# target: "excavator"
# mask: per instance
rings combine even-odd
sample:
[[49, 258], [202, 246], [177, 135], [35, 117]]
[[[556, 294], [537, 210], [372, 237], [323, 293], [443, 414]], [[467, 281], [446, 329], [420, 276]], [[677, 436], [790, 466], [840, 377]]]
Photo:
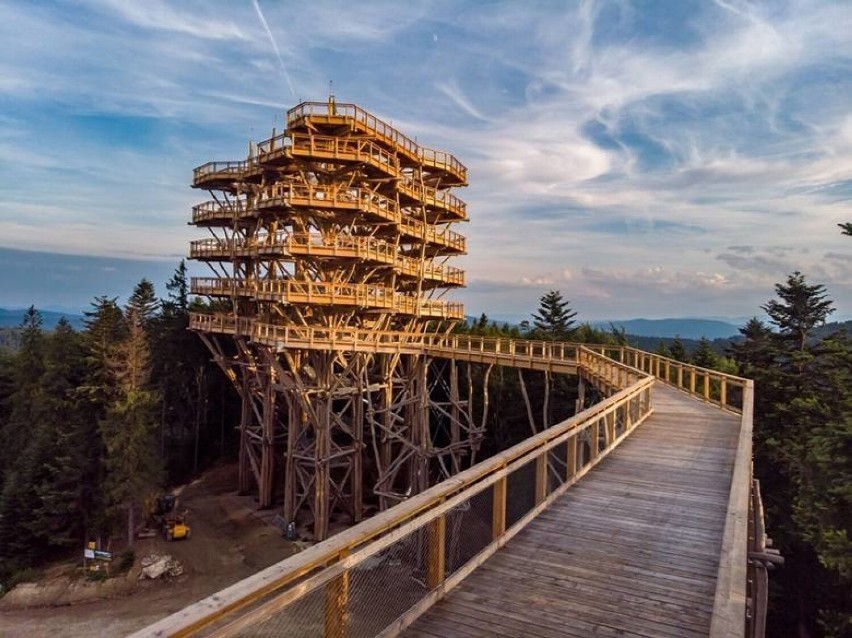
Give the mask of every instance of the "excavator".
[[153, 527], [161, 529], [166, 541], [171, 541], [179, 539], [190, 539], [192, 530], [186, 521], [186, 511], [178, 512], [178, 501], [175, 495], [171, 493], [167, 493], [158, 496], [149, 503], [149, 520], [153, 522]]

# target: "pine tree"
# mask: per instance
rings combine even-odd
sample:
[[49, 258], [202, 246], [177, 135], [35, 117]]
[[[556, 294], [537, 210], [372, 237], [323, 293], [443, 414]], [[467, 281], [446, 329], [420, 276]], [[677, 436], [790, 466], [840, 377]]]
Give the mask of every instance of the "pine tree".
[[533, 314], [533, 324], [539, 337], [554, 340], [566, 340], [570, 338], [574, 329], [574, 323], [573, 319], [578, 313], [571, 311], [569, 300], [563, 300], [562, 294], [558, 291], [550, 291], [541, 297], [538, 313]]
[[26, 525], [35, 498], [34, 481], [41, 462], [43, 431], [38, 427], [43, 396], [41, 378], [44, 373], [44, 353], [45, 341], [40, 313], [32, 306], [25, 313], [21, 326], [21, 346], [14, 358], [13, 373], [14, 392], [10, 398], [10, 412], [8, 421], [0, 435], [0, 467], [3, 471], [0, 495], [0, 572], [8, 573], [29, 563], [34, 556], [36, 543], [31, 540], [26, 532]]
[[748, 378], [754, 378], [755, 374], [766, 371], [773, 362], [776, 353], [775, 336], [771, 329], [756, 317], [752, 317], [739, 331], [743, 338], [742, 341], [733, 343], [728, 349], [739, 365], [740, 374]]
[[845, 235], [852, 236], [852, 223], [842, 223], [837, 225], [842, 229], [842, 233]]
[[702, 337], [696, 349], [692, 355], [692, 364], [702, 368], [715, 369], [718, 364], [718, 356], [713, 349], [711, 343], [706, 337]]
[[777, 284], [775, 288], [780, 301], [771, 300], [761, 308], [769, 315], [772, 323], [778, 327], [781, 335], [794, 341], [799, 352], [803, 352], [808, 338], [814, 328], [825, 323], [827, 317], [834, 312], [833, 302], [827, 299], [824, 285], [808, 285], [803, 274], [797, 271], [788, 277], [786, 284]]
[[685, 362], [689, 359], [685, 347], [679, 336], [676, 336], [671, 344], [670, 349], [671, 358], [680, 362]]
[[168, 299], [161, 302], [163, 309], [165, 315], [185, 315], [188, 313], [189, 303], [188, 298], [189, 288], [187, 272], [185, 260], [181, 260], [179, 265], [176, 269], [173, 276], [166, 285], [168, 293]]
[[147, 493], [157, 488], [162, 482], [162, 467], [157, 450], [156, 433], [158, 396], [148, 385], [150, 373], [148, 344], [142, 322], [132, 307], [127, 313], [128, 337], [116, 347], [108, 360], [110, 375], [116, 391], [105, 417], [100, 423], [100, 432], [106, 451], [105, 467], [106, 471], [105, 492], [113, 509], [124, 509], [127, 514], [128, 543], [131, 548], [134, 543], [135, 511]]
[[87, 450], [84, 439], [86, 415], [81, 412], [80, 403], [75, 391], [82, 381], [85, 372], [82, 346], [78, 335], [66, 320], [61, 318], [47, 343], [44, 374], [42, 380], [43, 392], [42, 419], [39, 426], [43, 431], [45, 450], [43, 463], [35, 485], [38, 500], [33, 505], [33, 515], [30, 523], [31, 533], [42, 537], [47, 546], [67, 546], [82, 541], [84, 516], [82, 496], [83, 470], [86, 466]]
[[136, 285], [127, 303], [127, 312], [133, 311], [141, 325], [146, 328], [155, 318], [160, 310], [161, 304], [160, 300], [157, 298], [154, 286], [149, 280], [143, 278]]
[[29, 433], [37, 419], [37, 411], [41, 401], [41, 377], [44, 372], [44, 355], [45, 339], [42, 329], [42, 316], [32, 305], [26, 312], [21, 324], [21, 344], [14, 358], [12, 373], [12, 380], [14, 391], [9, 399], [9, 414], [8, 421], [0, 434], [0, 480], [5, 468], [10, 468], [26, 446]]

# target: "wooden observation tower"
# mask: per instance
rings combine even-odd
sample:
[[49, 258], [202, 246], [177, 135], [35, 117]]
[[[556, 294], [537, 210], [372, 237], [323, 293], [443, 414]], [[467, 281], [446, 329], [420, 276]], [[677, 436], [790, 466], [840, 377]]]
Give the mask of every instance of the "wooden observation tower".
[[285, 131], [251, 146], [247, 160], [231, 162], [210, 162], [194, 170], [193, 187], [210, 191], [212, 199], [193, 208], [191, 224], [208, 229], [212, 237], [192, 242], [190, 257], [208, 263], [215, 277], [193, 279], [191, 293], [211, 298], [210, 312], [191, 316], [191, 323], [242, 396], [239, 487], [243, 492], [257, 488], [260, 507], [270, 507], [281, 497], [286, 521], [311, 515], [316, 540], [327, 537], [330, 516], [339, 510], [360, 521], [366, 500], [384, 508], [458, 471], [479, 445], [483, 429], [472, 420], [470, 368], [461, 383], [455, 360], [433, 360], [425, 355], [423, 345], [464, 317], [462, 304], [443, 300], [446, 291], [465, 285], [465, 273], [448, 262], [466, 251], [465, 238], [450, 228], [467, 219], [466, 204], [450, 191], [467, 183], [467, 169], [450, 154], [425, 148], [354, 104], [336, 104], [332, 96], [327, 103], [303, 103], [288, 111]]

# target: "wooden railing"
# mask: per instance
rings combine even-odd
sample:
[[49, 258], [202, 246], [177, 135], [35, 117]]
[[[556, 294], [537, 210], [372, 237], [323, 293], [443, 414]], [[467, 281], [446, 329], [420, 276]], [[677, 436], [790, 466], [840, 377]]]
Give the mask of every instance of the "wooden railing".
[[297, 128], [303, 119], [308, 117], [325, 118], [349, 118], [362, 130], [387, 144], [396, 148], [412, 159], [456, 177], [459, 184], [467, 184], [467, 169], [452, 154], [422, 147], [398, 130], [354, 104], [327, 102], [304, 102], [287, 111], [287, 128]]
[[193, 277], [190, 284], [190, 293], [197, 295], [224, 297], [249, 297], [261, 300], [292, 304], [334, 305], [381, 309], [401, 314], [448, 319], [462, 319], [464, 315], [463, 303], [426, 299], [400, 293], [389, 287], [372, 284], [359, 284], [273, 279], [248, 280], [239, 278], [219, 277]]
[[[272, 137], [257, 144], [253, 155], [249, 160], [249, 164], [260, 164], [272, 162], [278, 158], [292, 156], [331, 159], [342, 159], [367, 163], [397, 178], [397, 187], [400, 192], [417, 201], [453, 214], [457, 220], [467, 220], [467, 204], [462, 200], [445, 189], [437, 189], [417, 182], [412, 175], [401, 168], [392, 154], [370, 140], [361, 138], [342, 138], [329, 136], [309, 135], [296, 132], [287, 132]], [[430, 155], [437, 157], [438, 151], [429, 151]]]
[[316, 233], [291, 233], [285, 230], [274, 234], [261, 235], [247, 238], [235, 237], [229, 239], [211, 238], [192, 241], [190, 245], [190, 259], [230, 260], [236, 257], [278, 256], [286, 258], [294, 255], [326, 257], [344, 257], [394, 266], [399, 273], [407, 277], [418, 277], [454, 286], [465, 286], [465, 274], [463, 270], [449, 265], [420, 260], [399, 254], [394, 245], [381, 239], [368, 236], [338, 235], [329, 237]]
[[344, 208], [354, 211], [363, 210], [391, 223], [398, 224], [402, 236], [445, 248], [456, 254], [466, 254], [466, 239], [462, 234], [446, 229], [442, 229], [402, 213], [395, 202], [368, 189], [337, 189], [328, 187], [288, 186], [269, 188], [251, 202], [239, 197], [227, 205], [212, 200], [193, 206], [192, 223], [196, 224], [213, 221], [225, 221], [256, 216], [258, 211], [277, 208], [288, 208], [296, 206]]
[[748, 379], [682, 362], [656, 354], [643, 351], [633, 347], [590, 344], [586, 344], [587, 347], [623, 362], [685, 392], [693, 397], [740, 414], [743, 409], [744, 394]]
[[[207, 635], [224, 638], [261, 624], [278, 635], [311, 635], [340, 638], [348, 634], [390, 636], [406, 627], [506, 543], [602, 459], [651, 414], [652, 377], [646, 376], [595, 406], [331, 538], [231, 586], [133, 635], [137, 638], [150, 637]], [[581, 357], [589, 366], [625, 366], [588, 350]]]

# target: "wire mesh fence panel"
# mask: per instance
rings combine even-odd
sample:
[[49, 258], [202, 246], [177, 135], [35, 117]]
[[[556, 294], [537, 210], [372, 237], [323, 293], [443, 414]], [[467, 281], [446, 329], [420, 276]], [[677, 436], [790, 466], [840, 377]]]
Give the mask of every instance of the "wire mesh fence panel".
[[581, 468], [588, 464], [591, 458], [591, 451], [590, 432], [588, 428], [579, 435], [578, 456], [578, 468]]
[[626, 425], [625, 412], [620, 409], [615, 411], [614, 415], [615, 423], [615, 430], [616, 436], [621, 436], [626, 431]]
[[279, 612], [263, 621], [248, 627], [236, 634], [237, 638], [277, 638], [284, 636], [291, 638], [310, 638], [323, 635], [325, 631], [325, 615], [326, 593], [324, 588], [320, 588], [296, 600]]
[[549, 494], [553, 492], [566, 481], [567, 471], [567, 463], [568, 445], [566, 441], [553, 447], [548, 453], [548, 479], [547, 483], [548, 487], [547, 492]]
[[387, 548], [354, 566], [349, 573], [349, 583], [350, 595], [348, 615], [348, 631], [344, 635], [349, 638], [374, 637], [424, 597], [427, 592], [428, 527], [421, 527], [407, 535]]
[[536, 462], [533, 460], [523, 465], [508, 476], [507, 483], [507, 497], [506, 528], [507, 530], [533, 508], [535, 504]]
[[491, 486], [449, 511], [446, 516], [446, 575], [450, 576], [485, 548], [492, 541], [493, 486]]

